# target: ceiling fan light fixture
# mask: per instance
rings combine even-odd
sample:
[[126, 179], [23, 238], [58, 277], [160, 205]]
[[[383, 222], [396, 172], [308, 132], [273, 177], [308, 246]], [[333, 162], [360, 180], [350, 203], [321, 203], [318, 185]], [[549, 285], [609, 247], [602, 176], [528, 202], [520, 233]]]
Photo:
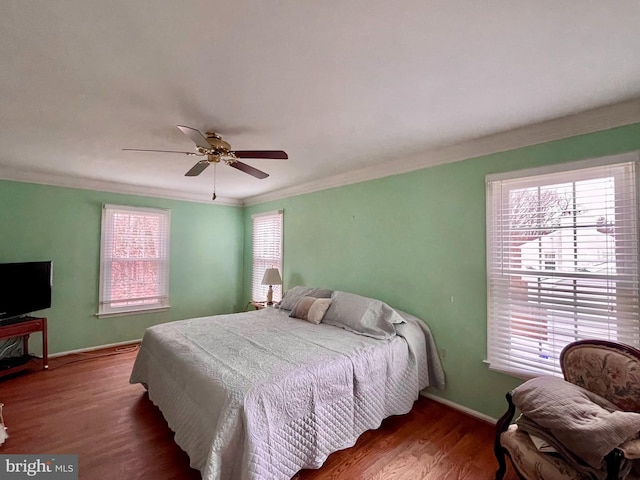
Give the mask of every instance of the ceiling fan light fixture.
[[181, 153], [190, 156], [205, 156], [208, 158], [198, 161], [184, 176], [198, 176], [211, 163], [216, 164], [223, 161], [228, 165], [242, 172], [250, 175], [258, 179], [268, 178], [268, 174], [243, 162], [238, 160], [239, 158], [274, 159], [280, 159], [284, 160], [288, 159], [288, 155], [283, 150], [232, 150], [230, 144], [222, 139], [220, 135], [214, 132], [207, 132], [203, 135], [199, 130], [186, 126], [178, 125], [178, 127], [195, 145], [195, 149], [196, 153], [190, 152], [185, 152], [161, 150], [123, 149], [128, 151], [149, 152]]

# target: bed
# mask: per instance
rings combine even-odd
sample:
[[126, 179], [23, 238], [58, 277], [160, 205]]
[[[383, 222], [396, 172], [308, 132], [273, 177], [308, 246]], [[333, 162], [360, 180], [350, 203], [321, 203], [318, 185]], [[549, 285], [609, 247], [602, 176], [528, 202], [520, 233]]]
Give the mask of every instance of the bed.
[[[175, 437], [175, 441], [189, 456], [191, 466], [201, 472], [203, 480], [288, 480], [302, 468], [319, 468], [332, 452], [352, 446], [364, 431], [378, 428], [385, 417], [409, 413], [421, 390], [430, 385], [443, 388], [444, 376], [430, 331], [424, 322], [408, 314], [396, 311], [379, 301], [342, 292], [331, 292], [331, 301], [322, 323], [318, 324], [289, 316], [297, 311], [271, 307], [256, 311], [183, 320], [147, 328], [130, 379], [130, 383], [140, 383], [147, 389], [150, 400], [160, 409]], [[282, 304], [290, 303], [296, 296], [287, 292]]]

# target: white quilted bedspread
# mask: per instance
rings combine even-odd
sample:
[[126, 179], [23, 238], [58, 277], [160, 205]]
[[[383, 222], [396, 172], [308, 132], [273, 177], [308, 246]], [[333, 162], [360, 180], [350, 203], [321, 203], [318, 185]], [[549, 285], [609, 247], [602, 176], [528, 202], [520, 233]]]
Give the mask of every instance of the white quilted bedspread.
[[302, 468], [319, 468], [330, 453], [353, 445], [364, 431], [377, 428], [385, 417], [409, 412], [421, 389], [432, 383], [439, 383], [432, 372], [440, 368], [432, 340], [414, 320], [397, 326], [399, 335], [389, 340], [377, 340], [324, 324], [316, 325], [288, 317], [287, 312], [268, 307], [260, 311], [193, 319], [158, 325], [147, 329], [129, 381], [146, 385], [151, 402], [158, 406], [175, 435], [175, 442], [188, 453], [192, 467], [200, 470], [204, 480], [287, 480]]

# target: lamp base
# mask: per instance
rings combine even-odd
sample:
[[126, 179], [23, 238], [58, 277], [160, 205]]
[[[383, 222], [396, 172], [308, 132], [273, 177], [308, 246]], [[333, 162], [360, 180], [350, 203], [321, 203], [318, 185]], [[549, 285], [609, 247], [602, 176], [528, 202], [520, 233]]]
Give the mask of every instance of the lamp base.
[[273, 305], [273, 300], [272, 302], [273, 296], [273, 292], [272, 285], [269, 285], [269, 288], [267, 294], [267, 303], [266, 301], [267, 306], [269, 306]]

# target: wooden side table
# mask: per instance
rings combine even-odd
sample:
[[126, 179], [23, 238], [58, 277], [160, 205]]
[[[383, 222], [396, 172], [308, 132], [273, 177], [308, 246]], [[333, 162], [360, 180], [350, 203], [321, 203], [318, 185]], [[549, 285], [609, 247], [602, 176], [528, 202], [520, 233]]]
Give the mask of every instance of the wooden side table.
[[[19, 337], [20, 335], [23, 339], [23, 354], [28, 357], [28, 344], [29, 336], [33, 333], [42, 332], [42, 369], [48, 369], [48, 354], [47, 331], [47, 318], [43, 317], [38, 318], [34, 317], [24, 317], [17, 319], [8, 321], [4, 323], [0, 323], [0, 338]], [[0, 377], [14, 373], [29, 368], [30, 360], [22, 364], [10, 368], [0, 369]]]

